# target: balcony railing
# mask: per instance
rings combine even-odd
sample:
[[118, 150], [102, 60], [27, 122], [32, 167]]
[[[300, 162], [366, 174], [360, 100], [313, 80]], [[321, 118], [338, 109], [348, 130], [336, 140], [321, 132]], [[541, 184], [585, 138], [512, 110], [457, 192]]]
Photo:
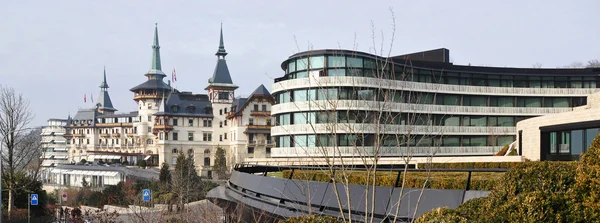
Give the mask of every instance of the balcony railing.
[[430, 83], [413, 82], [363, 77], [320, 77], [316, 79], [310, 78], [305, 78], [281, 81], [274, 84], [272, 92], [275, 93], [284, 90], [312, 87], [325, 87], [354, 86], [380, 88], [403, 90], [411, 90], [425, 92], [448, 93], [475, 94], [478, 95], [522, 95], [565, 96], [586, 96], [593, 93], [598, 92], [598, 88], [530, 88], [508, 87], [475, 86], [465, 85], [457, 85]]
[[[378, 132], [382, 134], [403, 134], [409, 132], [412, 134], [431, 135], [514, 135], [516, 131], [516, 128], [512, 126], [444, 126], [418, 125], [406, 125], [384, 124], [379, 125], [363, 123], [342, 123], [338, 124], [301, 124], [278, 126], [271, 127], [271, 134], [274, 136], [278, 135], [301, 134], [332, 134], [332, 130], [339, 134], [347, 133], [351, 134], [372, 133]], [[335, 126], [335, 130], [331, 129]]]
[[135, 94], [134, 96], [134, 100], [143, 99], [156, 99], [161, 97], [161, 95], [157, 94]]
[[271, 116], [271, 112], [269, 111], [251, 111], [250, 115], [253, 116]]
[[111, 135], [107, 133], [102, 133], [98, 135], [100, 135], [100, 137], [108, 137]]
[[101, 127], [132, 127], [133, 125], [133, 123], [97, 123], [96, 126]]
[[136, 135], [136, 133], [127, 133], [127, 137], [135, 137]]
[[85, 137], [85, 134], [77, 133], [78, 134], [73, 134], [73, 137]]
[[263, 125], [253, 124], [249, 124], [247, 125], [246, 125], [248, 129], [271, 129], [272, 125], [265, 125], [267, 124]]
[[119, 137], [122, 135], [119, 133], [114, 133], [113, 132], [112, 137]]
[[168, 131], [173, 130], [173, 125], [166, 125], [162, 124], [164, 125], [154, 125], [153, 130], [160, 131]]

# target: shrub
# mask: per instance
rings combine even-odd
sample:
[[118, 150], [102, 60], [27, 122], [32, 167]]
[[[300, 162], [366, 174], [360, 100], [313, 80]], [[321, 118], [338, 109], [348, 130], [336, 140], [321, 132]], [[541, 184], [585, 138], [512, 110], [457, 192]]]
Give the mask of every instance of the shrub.
[[417, 223], [425, 223], [434, 222], [455, 223], [466, 223], [467, 219], [461, 216], [457, 215], [455, 211], [446, 207], [441, 207], [443, 208], [437, 208], [431, 211], [426, 213], [420, 217], [414, 222]]
[[81, 158], [80, 163], [84, 164], [88, 162], [87, 161], [86, 159], [82, 159]]
[[325, 216], [309, 215], [311, 216], [305, 216], [293, 217], [278, 221], [281, 223], [343, 223], [344, 221], [338, 219], [333, 217]]
[[499, 152], [494, 155], [497, 156], [502, 156], [506, 155], [507, 152], [509, 148], [509, 145], [505, 145]]
[[581, 160], [577, 168], [576, 179], [575, 185], [571, 191], [570, 201], [580, 201], [574, 203], [574, 212], [579, 214], [585, 222], [592, 222], [600, 220], [600, 194], [597, 192], [600, 191], [600, 134], [593, 141], [589, 149], [581, 156]]
[[137, 163], [138, 166], [142, 168], [144, 168], [148, 165], [147, 164], [146, 160], [139, 160]]
[[471, 162], [467, 162], [465, 163], [433, 163], [427, 164], [425, 165], [429, 168], [436, 169], [467, 169], [471, 168], [478, 169], [501, 168], [505, 168], [507, 169], [514, 168], [522, 164], [524, 162]]

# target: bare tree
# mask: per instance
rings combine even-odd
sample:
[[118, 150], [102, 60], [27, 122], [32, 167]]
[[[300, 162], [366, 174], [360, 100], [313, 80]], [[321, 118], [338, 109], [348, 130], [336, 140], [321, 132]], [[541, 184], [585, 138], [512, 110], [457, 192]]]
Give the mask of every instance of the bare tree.
[[[29, 106], [29, 101], [21, 94], [15, 92], [15, 90], [9, 87], [0, 86], [0, 123], [1, 151], [3, 179], [6, 183], [8, 194], [8, 213], [10, 219], [10, 214], [13, 209], [15, 200], [14, 194], [17, 188], [29, 186], [21, 184], [24, 182], [31, 182], [36, 181], [41, 163], [40, 157], [41, 153], [40, 146], [41, 142], [39, 129], [27, 128], [34, 116]], [[28, 181], [19, 180], [19, 176], [33, 179]]]
[[[383, 32], [378, 36], [374, 24], [371, 28], [373, 44], [370, 51], [379, 57], [363, 64], [361, 57], [340, 51], [339, 55], [340, 61], [327, 61], [335, 67], [349, 67], [350, 60], [361, 62], [361, 68], [348, 69], [339, 74], [332, 70], [325, 71], [311, 70], [306, 77], [302, 79], [302, 83], [308, 82], [309, 88], [305, 91], [294, 91], [292, 99], [280, 98], [280, 103], [290, 103], [302, 112], [296, 113], [291, 117], [281, 118], [278, 129], [292, 135], [296, 132], [308, 132], [313, 135], [306, 136], [296, 135], [290, 140], [296, 150], [290, 152], [325, 166], [320, 171], [329, 175], [331, 184], [341, 183], [343, 187], [331, 187], [337, 199], [339, 216], [345, 221], [375, 222], [375, 208], [376, 198], [375, 187], [379, 185], [377, 174], [383, 170], [378, 169], [381, 158], [388, 156], [397, 157], [404, 168], [398, 201], [387, 214], [396, 222], [407, 178], [408, 167], [413, 163], [414, 156], [431, 157], [438, 152], [443, 131], [441, 126], [433, 126], [436, 121], [431, 114], [429, 104], [433, 104], [436, 97], [436, 92], [426, 93], [413, 91], [417, 76], [414, 71], [408, 58], [403, 59], [403, 65], [395, 64], [391, 57], [396, 28], [394, 12], [390, 9], [392, 16], [392, 33], [387, 41]], [[357, 166], [365, 167], [362, 172], [366, 178], [366, 183], [363, 198], [365, 204], [364, 215], [357, 219], [351, 209], [350, 185], [352, 176], [356, 173]], [[307, 59], [302, 59], [297, 61], [299, 67], [307, 68], [312, 66], [313, 57], [309, 54]], [[312, 199], [308, 183], [299, 186], [304, 192], [308, 200]], [[430, 82], [437, 82], [441, 74], [432, 73], [425, 78], [431, 78]], [[419, 196], [419, 202], [427, 183], [426, 179]], [[418, 201], [414, 208], [413, 219], [418, 209]], [[311, 211], [311, 202], [306, 201]], [[353, 52], [357, 52], [355, 43]], [[336, 76], [347, 76], [341, 79]], [[284, 148], [290, 145], [279, 145]], [[367, 85], [371, 87], [357, 87]], [[294, 125], [290, 125], [291, 118]], [[389, 41], [389, 45], [384, 44]]]
[[542, 68], [543, 64], [542, 66], [542, 63], [538, 62], [535, 63], [531, 66], [534, 68]]

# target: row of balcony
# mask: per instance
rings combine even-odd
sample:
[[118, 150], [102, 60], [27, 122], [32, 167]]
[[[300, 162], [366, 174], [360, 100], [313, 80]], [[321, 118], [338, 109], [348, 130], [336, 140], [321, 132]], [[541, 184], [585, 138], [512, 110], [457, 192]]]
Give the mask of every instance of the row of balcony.
[[399, 111], [407, 113], [443, 114], [462, 114], [485, 115], [498, 115], [498, 114], [519, 116], [526, 115], [530, 115], [534, 116], [571, 111], [574, 109], [572, 108], [523, 107], [495, 107], [473, 106], [458, 106], [442, 105], [420, 104], [416, 104], [393, 102], [386, 102], [384, 103], [373, 101], [343, 100], [337, 100], [334, 104], [328, 101], [293, 102], [278, 104], [272, 107], [274, 115], [284, 113], [304, 111], [351, 110], [355, 110], [378, 111], [382, 109], [386, 111]]
[[129, 122], [125, 123], [97, 123], [96, 126], [101, 127], [133, 127], [133, 123]]
[[[102, 137], [121, 137], [121, 133], [100, 133], [99, 136]], [[78, 134], [80, 133], [74, 134], [69, 133], [64, 135], [65, 138], [71, 138], [73, 137], [77, 138], [81, 137], [81, 138], [85, 137], [85, 134]], [[126, 136], [129, 137], [134, 137], [137, 135], [134, 133], [127, 133]]]
[[474, 86], [466, 85], [458, 85], [427, 83], [392, 80], [363, 77], [318, 77], [317, 79], [311, 78], [304, 78], [281, 81], [274, 84], [272, 92], [274, 93], [285, 90], [297, 89], [311, 87], [332, 87], [349, 86], [381, 88], [402, 90], [412, 90], [422, 92], [449, 93], [471, 94], [482, 95], [518, 95], [571, 96], [586, 96], [593, 93], [598, 92], [598, 88], [529, 88], [507, 87]]

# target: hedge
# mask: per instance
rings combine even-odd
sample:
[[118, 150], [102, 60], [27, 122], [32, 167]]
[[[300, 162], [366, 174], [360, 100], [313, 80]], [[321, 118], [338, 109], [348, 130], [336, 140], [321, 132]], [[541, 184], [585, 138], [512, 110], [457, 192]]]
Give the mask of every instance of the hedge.
[[[445, 189], [464, 189], [466, 186], [468, 173], [464, 172], [430, 172], [429, 177], [427, 172], [407, 172], [407, 178], [404, 187], [409, 188], [420, 188], [425, 185], [426, 188]], [[504, 173], [477, 173], [473, 172], [471, 178], [471, 189], [476, 190], [491, 190]], [[323, 182], [329, 182], [331, 178], [331, 174], [326, 171], [314, 170], [294, 170], [293, 179]], [[371, 175], [367, 181], [367, 172], [363, 171], [349, 171], [345, 174], [349, 184], [372, 185], [373, 179]], [[375, 185], [380, 186], [393, 186], [396, 181], [398, 172], [377, 171], [377, 175]], [[345, 183], [344, 175], [339, 172], [336, 175], [336, 181], [340, 183]], [[289, 178], [292, 170], [285, 170], [282, 174], [284, 178]], [[401, 176], [397, 186], [402, 186], [402, 178]]]
[[504, 168], [509, 169], [514, 168], [522, 164], [524, 162], [466, 162], [464, 163], [432, 163], [422, 164], [417, 167], [421, 168], [444, 169], [481, 169], [500, 168]]
[[304, 216], [294, 217], [288, 218], [284, 220], [280, 220], [279, 223], [343, 223], [344, 221], [333, 217], [325, 216], [309, 215], [311, 216]]
[[600, 135], [595, 138], [590, 148], [581, 156], [581, 161], [565, 162], [554, 162], [548, 161], [526, 162], [512, 169], [506, 173], [487, 197], [478, 199], [473, 202], [466, 202], [454, 210], [446, 208], [436, 209], [421, 216], [416, 222], [430, 222], [434, 221], [453, 222], [493, 222], [600, 222], [600, 166]]
[[495, 156], [502, 156], [506, 155], [507, 151], [508, 153], [509, 145], [505, 145], [499, 152], [494, 155]]

